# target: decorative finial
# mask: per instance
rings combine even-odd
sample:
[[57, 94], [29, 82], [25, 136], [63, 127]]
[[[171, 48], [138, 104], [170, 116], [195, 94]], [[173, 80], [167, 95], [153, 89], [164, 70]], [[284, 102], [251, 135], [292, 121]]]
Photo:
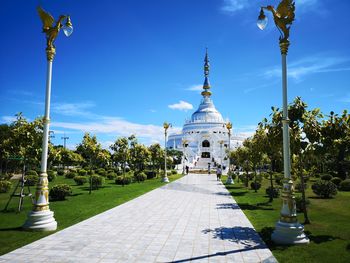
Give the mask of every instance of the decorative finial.
[[203, 90], [201, 94], [205, 97], [209, 97], [211, 96], [211, 92], [209, 91], [210, 87], [209, 79], [208, 79], [210, 67], [208, 55], [208, 50], [206, 47], [206, 52], [204, 62], [204, 74], [205, 78], [203, 86], [204, 92]]

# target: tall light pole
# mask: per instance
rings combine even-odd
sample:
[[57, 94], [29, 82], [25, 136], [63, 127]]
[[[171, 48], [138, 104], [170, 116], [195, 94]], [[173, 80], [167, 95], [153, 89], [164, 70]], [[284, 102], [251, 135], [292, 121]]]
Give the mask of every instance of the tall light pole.
[[228, 140], [229, 138], [228, 147], [228, 154], [229, 152], [228, 161], [229, 159], [228, 168], [229, 166], [228, 171], [228, 177], [226, 183], [227, 184], [234, 184], [234, 182], [232, 178], [231, 171], [231, 164], [230, 160], [231, 162], [230, 154], [231, 146], [230, 148], [231, 142], [231, 134], [232, 124], [231, 122], [227, 122], [226, 125], [226, 127], [228, 131]]
[[223, 153], [222, 148], [224, 141], [222, 140], [219, 141], [220, 147], [220, 155], [221, 159], [220, 157], [220, 164], [222, 170], [223, 164]]
[[189, 140], [184, 139], [182, 140], [183, 154], [183, 176], [185, 173], [185, 156], [186, 158], [185, 153], [185, 148], [187, 147], [188, 141]]
[[162, 179], [162, 182], [168, 183], [169, 181], [168, 177], [167, 176], [167, 144], [166, 146], [167, 138], [167, 131], [170, 126], [171, 128], [171, 124], [166, 122], [163, 123], [165, 138], [165, 149], [164, 154], [165, 158], [164, 163], [164, 175]]
[[[36, 187], [35, 198], [33, 208], [29, 214], [23, 228], [30, 230], [43, 231], [51, 231], [57, 229], [57, 222], [55, 221], [54, 214], [49, 208], [49, 197], [47, 173], [48, 140], [49, 134], [50, 110], [51, 83], [52, 69], [52, 64], [55, 54], [55, 49], [54, 42], [61, 28], [62, 28], [66, 36], [68, 36], [72, 33], [73, 29], [69, 16], [65, 15], [61, 15], [55, 24], [54, 18], [40, 7], [38, 7], [38, 12], [43, 24], [43, 32], [46, 33], [47, 45], [46, 49], [47, 61], [47, 72], [46, 93], [44, 121], [41, 163], [41, 170], [39, 180]], [[66, 20], [65, 26], [62, 24], [63, 20]]]
[[60, 138], [64, 140], [64, 149], [66, 149], [66, 140], [70, 139], [69, 138], [69, 137], [65, 135], [65, 132], [63, 137]]
[[283, 104], [283, 117], [282, 121], [283, 125], [283, 147], [284, 169], [284, 176], [282, 196], [282, 208], [280, 214], [280, 219], [276, 224], [275, 229], [272, 235], [272, 239], [275, 243], [282, 244], [305, 244], [309, 243], [309, 240], [304, 233], [304, 227], [298, 222], [296, 212], [295, 197], [293, 191], [293, 182], [291, 176], [290, 150], [289, 127], [287, 95], [287, 71], [286, 60], [288, 49], [290, 43], [288, 39], [290, 27], [294, 19], [295, 4], [293, 0], [282, 0], [276, 10], [271, 6], [261, 7], [260, 16], [259, 14], [257, 25], [262, 30], [267, 26], [267, 18], [264, 13], [264, 9], [269, 11], [273, 14], [274, 22], [281, 34], [279, 42], [282, 58], [282, 82]]

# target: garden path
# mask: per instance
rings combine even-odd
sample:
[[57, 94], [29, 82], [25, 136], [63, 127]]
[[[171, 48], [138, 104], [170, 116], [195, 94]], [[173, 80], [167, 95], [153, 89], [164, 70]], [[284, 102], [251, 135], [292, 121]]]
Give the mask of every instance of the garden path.
[[263, 242], [247, 218], [221, 182], [216, 181], [216, 175], [207, 175], [189, 174], [180, 179], [107, 211], [49, 236], [6, 254], [0, 257], [0, 262], [136, 262], [242, 262], [277, 262], [270, 251]]

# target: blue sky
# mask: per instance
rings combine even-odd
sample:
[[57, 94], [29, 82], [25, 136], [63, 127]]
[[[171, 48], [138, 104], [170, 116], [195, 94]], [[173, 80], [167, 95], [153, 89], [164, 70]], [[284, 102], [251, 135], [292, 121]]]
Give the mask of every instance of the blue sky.
[[[119, 136], [126, 136], [135, 133], [142, 143], [162, 142], [163, 135], [162, 122], [167, 121], [173, 124], [173, 131], [181, 129], [184, 121], [197, 108], [201, 98], [197, 87], [203, 84], [203, 62], [206, 46], [208, 48], [211, 67], [210, 76], [214, 103], [223, 116], [232, 120], [235, 133], [250, 134], [258, 122], [269, 115], [271, 106], [281, 106], [281, 62], [278, 40], [279, 34], [270, 15], [266, 31], [260, 31], [256, 25], [260, 5], [277, 5], [279, 1], [243, 0], [133, 0], [127, 1], [101, 0], [97, 1], [75, 0], [38, 1], [2, 0], [0, 11], [1, 32], [0, 51], [0, 123], [9, 122], [17, 112], [22, 112], [30, 120], [44, 114], [44, 98], [46, 76], [45, 37], [41, 30], [42, 25], [35, 8], [39, 4], [56, 18], [61, 14], [70, 14], [74, 28], [73, 34], [67, 39], [62, 32], [56, 40], [56, 55], [53, 66], [51, 121], [51, 130], [55, 131], [54, 144], [63, 144], [62, 136], [65, 132], [69, 139], [66, 144], [71, 148], [81, 141], [83, 133], [87, 131], [97, 135], [99, 140], [105, 147]], [[350, 106], [350, 31], [348, 27], [348, 13], [350, 2], [341, 0], [296, 0], [296, 20], [292, 26], [290, 37], [291, 44], [288, 55], [288, 101], [300, 95], [311, 108], [318, 107], [326, 114], [332, 110], [339, 113]]]

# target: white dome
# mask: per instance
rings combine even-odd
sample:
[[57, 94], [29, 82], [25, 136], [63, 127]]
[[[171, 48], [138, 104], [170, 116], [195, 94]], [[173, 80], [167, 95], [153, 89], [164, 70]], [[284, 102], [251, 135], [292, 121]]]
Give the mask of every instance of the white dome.
[[191, 122], [216, 122], [223, 123], [224, 121], [222, 115], [217, 110], [214, 105], [212, 101], [209, 97], [204, 97], [199, 106], [197, 110], [193, 113], [191, 118]]

